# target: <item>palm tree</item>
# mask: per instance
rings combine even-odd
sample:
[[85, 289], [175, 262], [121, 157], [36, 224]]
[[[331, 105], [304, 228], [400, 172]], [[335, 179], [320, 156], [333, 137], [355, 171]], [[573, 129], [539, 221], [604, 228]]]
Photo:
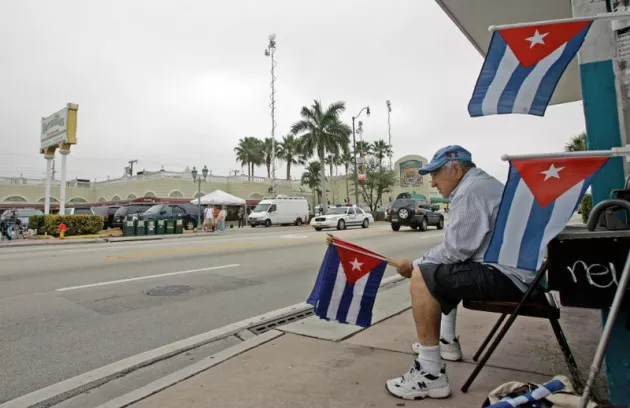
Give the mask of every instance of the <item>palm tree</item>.
[[[310, 155], [315, 154], [318, 156], [320, 163], [324, 163], [327, 152], [337, 154], [349, 143], [350, 127], [344, 123], [339, 118], [340, 114], [345, 111], [345, 103], [340, 101], [332, 104], [323, 111], [320, 101], [315, 100], [313, 104], [310, 108], [304, 106], [301, 111], [301, 120], [292, 125], [292, 132], [296, 134], [301, 133], [300, 138], [303, 145], [303, 153]], [[325, 214], [327, 210], [326, 181], [324, 166], [321, 166], [322, 200], [322, 207]]]
[[565, 146], [565, 151], [569, 152], [580, 151], [587, 151], [587, 136], [584, 131], [576, 136], [572, 137], [569, 142]]
[[369, 142], [365, 141], [360, 141], [356, 142], [356, 150], [357, 154], [361, 154], [364, 156], [372, 155], [373, 151], [372, 145]]
[[261, 165], [263, 162], [263, 156], [262, 141], [254, 137], [246, 137], [243, 139], [239, 139], [239, 144], [234, 148], [237, 158], [237, 160], [243, 167], [246, 163], [248, 167], [248, 179], [254, 178], [254, 170], [256, 165]]
[[[273, 155], [272, 153], [274, 144], [271, 138], [266, 138], [263, 143], [261, 140], [262, 145], [262, 149], [264, 161], [267, 169], [267, 177], [271, 179], [271, 167]], [[280, 143], [275, 143], [275, 156], [279, 158], [280, 147]]]
[[283, 140], [279, 145], [278, 157], [286, 161], [287, 163], [287, 180], [291, 180], [291, 165], [305, 164], [305, 160], [300, 153], [300, 144], [299, 140], [295, 138], [294, 134], [290, 134], [286, 136], [283, 136]]
[[385, 157], [389, 157], [393, 153], [391, 145], [390, 145], [382, 139], [374, 141], [371, 146], [373, 154], [377, 159], [379, 163], [379, 168], [383, 167], [382, 166], [382, 161]]
[[334, 174], [333, 172], [333, 168], [341, 164], [340, 157], [339, 153], [335, 154], [333, 153], [329, 153], [326, 158], [325, 160], [325, 164], [329, 165], [330, 173], [331, 188], [330, 186], [332, 197], [332, 203], [335, 204], [335, 199], [333, 181]]
[[321, 180], [321, 174], [322, 166], [320, 162], [316, 161], [310, 161], [301, 176], [301, 185], [304, 185], [308, 187], [313, 191], [314, 194], [313, 211], [315, 206], [321, 192], [320, 188]]

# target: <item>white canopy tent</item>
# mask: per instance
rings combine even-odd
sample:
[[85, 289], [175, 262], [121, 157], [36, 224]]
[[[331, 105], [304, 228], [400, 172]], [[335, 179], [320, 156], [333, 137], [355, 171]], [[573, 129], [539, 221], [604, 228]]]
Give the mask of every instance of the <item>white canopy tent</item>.
[[[221, 190], [216, 190], [212, 192], [201, 197], [200, 201], [203, 206], [204, 205], [246, 205], [246, 200], [240, 198], [225, 192]], [[194, 199], [190, 202], [196, 205], [199, 201], [198, 199]]]

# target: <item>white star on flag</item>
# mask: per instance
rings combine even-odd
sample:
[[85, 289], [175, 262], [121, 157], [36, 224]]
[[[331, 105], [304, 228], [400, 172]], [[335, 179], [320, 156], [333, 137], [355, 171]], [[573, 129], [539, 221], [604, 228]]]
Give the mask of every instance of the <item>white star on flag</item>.
[[544, 181], [546, 181], [550, 178], [556, 178], [560, 179], [559, 172], [564, 169], [564, 167], [556, 168], [552, 163], [550, 167], [548, 170], [545, 170], [540, 173], [545, 175], [545, 177]]
[[363, 263], [358, 262], [358, 258], [355, 257], [354, 261], [352, 263], [351, 261], [352, 269], [353, 270], [355, 270], [356, 269], [360, 271], [363, 264]]
[[534, 47], [536, 44], [540, 44], [545, 45], [544, 41], [543, 40], [549, 33], [540, 34], [538, 30], [536, 30], [534, 35], [531, 37], [525, 39], [530, 42], [530, 49]]

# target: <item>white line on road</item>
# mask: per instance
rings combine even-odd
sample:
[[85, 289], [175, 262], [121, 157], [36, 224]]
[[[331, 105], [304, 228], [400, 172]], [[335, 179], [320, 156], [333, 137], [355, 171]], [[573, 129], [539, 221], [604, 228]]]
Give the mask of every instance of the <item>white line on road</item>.
[[227, 265], [212, 267], [174, 272], [155, 275], [144, 276], [140, 277], [117, 280], [103, 282], [70, 287], [56, 289], [56, 291], [60, 292], [81, 289], [95, 287], [128, 282], [142, 280], [171, 276], [187, 274], [221, 269], [236, 267], [241, 266], [238, 264], [231, 264]]

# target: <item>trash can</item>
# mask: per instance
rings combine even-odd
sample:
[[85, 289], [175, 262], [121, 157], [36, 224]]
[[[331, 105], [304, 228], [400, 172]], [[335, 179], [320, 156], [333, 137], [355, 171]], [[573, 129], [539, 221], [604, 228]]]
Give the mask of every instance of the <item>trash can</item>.
[[175, 229], [175, 234], [183, 234], [184, 227], [183, 226], [183, 219], [178, 219], [176, 220]]
[[148, 220], [147, 223], [147, 227], [146, 234], [149, 235], [155, 235], [156, 233], [156, 221], [154, 220]]
[[136, 234], [136, 228], [135, 221], [133, 220], [125, 220], [123, 224], [123, 236], [135, 236]]
[[168, 234], [173, 234], [175, 229], [175, 224], [174, 220], [166, 220], [166, 226], [165, 233]]
[[142, 236], [146, 235], [147, 228], [146, 227], [147, 221], [145, 220], [140, 220], [136, 221], [136, 235], [138, 236]]
[[160, 235], [166, 233], [165, 229], [166, 225], [165, 220], [161, 219], [157, 220], [156, 230], [156, 234]]

